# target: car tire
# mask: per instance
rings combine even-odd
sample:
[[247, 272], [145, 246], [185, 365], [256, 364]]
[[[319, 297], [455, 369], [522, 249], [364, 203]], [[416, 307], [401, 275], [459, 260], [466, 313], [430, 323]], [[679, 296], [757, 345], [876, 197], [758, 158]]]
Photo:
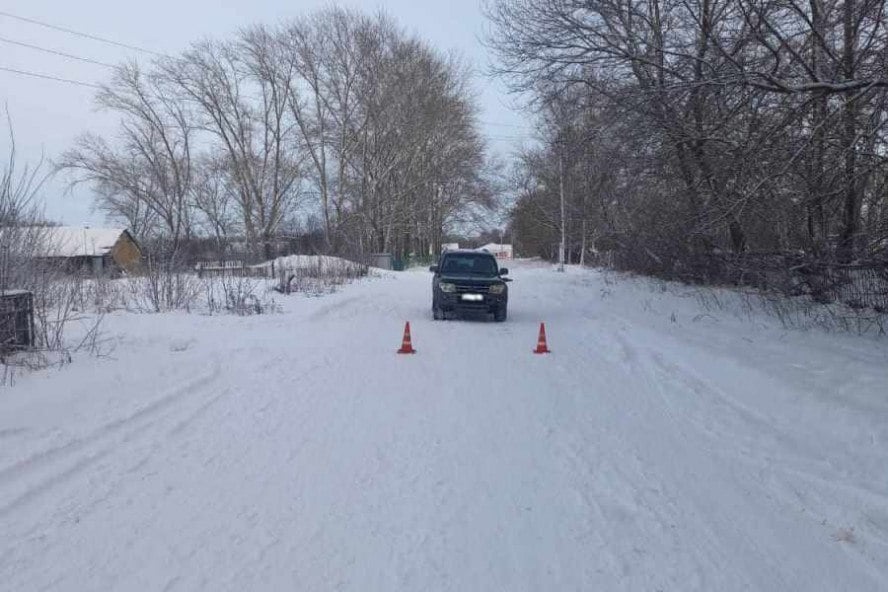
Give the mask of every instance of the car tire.
[[438, 306], [437, 300], [433, 298], [432, 308], [432, 312], [433, 320], [439, 321], [445, 319], [445, 314], [442, 308]]
[[507, 315], [508, 315], [506, 306], [502, 306], [494, 312], [494, 320], [497, 322], [505, 322], [507, 319]]

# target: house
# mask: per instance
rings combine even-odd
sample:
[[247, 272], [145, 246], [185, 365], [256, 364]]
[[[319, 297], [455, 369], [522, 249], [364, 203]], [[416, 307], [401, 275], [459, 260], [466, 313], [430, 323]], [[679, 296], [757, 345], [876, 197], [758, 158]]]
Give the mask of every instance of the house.
[[498, 259], [509, 260], [513, 259], [513, 246], [510, 244], [505, 244], [489, 243], [479, 248], [479, 250], [487, 251], [492, 254]]
[[141, 248], [128, 230], [79, 227], [49, 227], [28, 229], [29, 235], [38, 237], [34, 255], [38, 259], [61, 263], [70, 271], [85, 271], [96, 274], [113, 274], [121, 272], [134, 272], [140, 267], [142, 256]]
[[460, 248], [459, 243], [444, 243], [441, 248], [442, 252], [457, 250]]

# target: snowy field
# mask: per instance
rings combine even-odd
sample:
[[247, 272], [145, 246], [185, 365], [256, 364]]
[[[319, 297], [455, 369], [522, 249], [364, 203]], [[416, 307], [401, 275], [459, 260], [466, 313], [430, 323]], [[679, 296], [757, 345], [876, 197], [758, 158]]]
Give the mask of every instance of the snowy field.
[[[429, 272], [415, 271], [362, 280], [326, 297], [276, 297], [281, 313], [254, 317], [114, 313], [105, 326], [115, 345], [112, 359], [79, 357], [72, 366], [19, 377], [15, 386], [0, 389], [0, 590], [602, 590], [678, 591], [693, 590], [888, 590], [888, 343], [854, 336], [785, 330], [769, 317], [738, 318], [727, 311], [702, 311], [696, 299], [643, 282], [574, 269], [560, 275], [541, 265], [514, 265], [508, 323], [431, 322]], [[405, 319], [412, 323], [415, 356], [395, 356]], [[546, 320], [551, 356], [532, 356], [540, 320]]]

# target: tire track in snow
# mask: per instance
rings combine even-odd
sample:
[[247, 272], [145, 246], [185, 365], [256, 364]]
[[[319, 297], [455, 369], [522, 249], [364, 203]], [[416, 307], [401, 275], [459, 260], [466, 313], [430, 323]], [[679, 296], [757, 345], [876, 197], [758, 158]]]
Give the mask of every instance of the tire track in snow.
[[345, 297], [333, 298], [334, 302], [322, 306], [309, 315], [309, 319], [316, 322], [322, 320], [331, 315], [334, 315], [341, 318], [343, 310], [353, 304], [358, 303], [365, 299], [359, 296], [351, 296]]
[[106, 447], [80, 458], [76, 462], [61, 471], [52, 474], [35, 485], [26, 488], [24, 492], [15, 497], [0, 507], [0, 518], [4, 518], [15, 510], [31, 502], [72, 478], [80, 474], [85, 470], [109, 455], [114, 451], [113, 447]]
[[0, 494], [7, 493], [21, 483], [42, 473], [49, 473], [46, 476], [26, 485], [22, 491], [0, 507], [0, 518], [78, 475], [91, 466], [114, 452], [119, 444], [128, 443], [167, 419], [181, 418], [166, 434], [173, 435], [181, 432], [203, 414], [228, 391], [221, 393], [203, 402], [182, 419], [179, 409], [216, 382], [221, 370], [217, 364], [211, 371], [177, 386], [168, 393], [130, 414], [103, 424], [86, 436], [69, 441], [65, 444], [36, 453], [0, 471]]
[[[659, 352], [651, 352], [649, 357], [654, 378], [659, 384], [672, 384], [680, 391], [692, 395], [695, 406], [689, 409], [687, 402], [666, 399], [670, 405], [682, 404], [683, 414], [690, 422], [699, 427], [717, 443], [721, 452], [730, 456], [731, 460], [738, 460], [759, 466], [766, 465], [770, 467], [780, 466], [824, 480], [823, 471], [833, 471], [829, 458], [813, 457], [805, 445], [805, 440], [796, 433], [791, 425], [777, 417], [771, 417], [745, 405], [719, 384], [701, 377], [695, 370], [680, 363], [668, 360]], [[707, 404], [717, 407], [718, 412], [713, 413], [710, 409], [701, 414], [701, 406]], [[719, 420], [717, 424], [700, 420], [700, 415]]]
[[[607, 546], [598, 552], [611, 560], [605, 563], [604, 572], [614, 579], [612, 586], [648, 589], [722, 589], [727, 582], [755, 585], [740, 570], [726, 569], [731, 555], [718, 533], [701, 515], [706, 513], [706, 507], [687, 497], [686, 478], [678, 477], [675, 471], [683, 471], [664, 451], [698, 448], [701, 437], [705, 441], [718, 439], [718, 435], [711, 427], [688, 416], [661, 379], [649, 358], [647, 348], [633, 343], [624, 332], [626, 327], [596, 319], [595, 331], [577, 333], [578, 347], [567, 353], [564, 368], [576, 367], [580, 359], [588, 368], [596, 368], [596, 413], [572, 426], [565, 455], [576, 478], [572, 486], [595, 518], [590, 526], [600, 530], [592, 535]], [[582, 393], [588, 389], [582, 378], [562, 373], [559, 379], [565, 386], [558, 391]], [[664, 554], [672, 560], [680, 556], [681, 572], [662, 573], [655, 567]], [[707, 552], [701, 554], [689, 537], [690, 532], [705, 540]], [[623, 393], [621, 399], [614, 399], [609, 393]], [[589, 360], [589, 351], [596, 355]]]
[[[871, 574], [874, 579], [886, 581], [874, 567], [875, 557], [864, 549], [876, 547], [881, 554], [888, 545], [888, 531], [879, 518], [888, 515], [888, 495], [842, 480], [841, 441], [826, 447], [838, 456], [829, 458], [814, 454], [804, 444], [811, 435], [801, 433], [784, 419], [770, 416], [746, 405], [735, 397], [728, 386], [708, 378], [697, 368], [655, 351], [647, 351], [643, 356], [634, 356], [633, 363], [662, 399], [667, 414], [678, 426], [685, 425], [695, 428], [708, 442], [708, 449], [729, 464], [740, 463], [743, 467], [753, 491], [757, 491], [772, 512], [800, 511], [824, 529], [824, 538], [844, 524], [833, 525], [826, 516], [834, 516], [839, 492], [845, 500], [842, 506], [856, 509], [853, 513], [870, 526], [858, 531], [860, 543], [853, 556], [863, 570]], [[756, 378], [769, 386], [773, 380], [766, 374]]]
[[155, 400], [125, 417], [116, 419], [106, 423], [94, 430], [86, 436], [72, 440], [64, 444], [34, 454], [10, 466], [0, 470], [0, 485], [15, 479], [28, 471], [38, 469], [44, 465], [73, 454], [92, 444], [112, 436], [117, 432], [141, 419], [155, 414], [165, 409], [193, 389], [203, 386], [217, 377], [219, 372], [218, 367], [209, 373], [176, 387], [169, 393]]
[[16, 437], [24, 434], [28, 432], [30, 428], [9, 428], [5, 429], [0, 429], [0, 440], [8, 438]]

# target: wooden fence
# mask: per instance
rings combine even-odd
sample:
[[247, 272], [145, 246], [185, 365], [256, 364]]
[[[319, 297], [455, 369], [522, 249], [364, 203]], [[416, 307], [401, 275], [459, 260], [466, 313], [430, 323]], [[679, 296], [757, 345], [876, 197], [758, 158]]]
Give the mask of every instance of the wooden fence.
[[274, 279], [276, 275], [275, 263], [254, 265], [249, 265], [243, 262], [229, 261], [224, 262], [219, 262], [201, 263], [196, 266], [198, 277], [238, 277], [269, 278]]
[[868, 309], [880, 313], [888, 313], [888, 259], [859, 260], [849, 264], [819, 259], [799, 253], [690, 254], [684, 253], [670, 257], [664, 254], [655, 255], [643, 249], [624, 248], [612, 252], [609, 263], [617, 268], [694, 284], [749, 286], [790, 296], [806, 296], [819, 303], [840, 303], [855, 309]]

